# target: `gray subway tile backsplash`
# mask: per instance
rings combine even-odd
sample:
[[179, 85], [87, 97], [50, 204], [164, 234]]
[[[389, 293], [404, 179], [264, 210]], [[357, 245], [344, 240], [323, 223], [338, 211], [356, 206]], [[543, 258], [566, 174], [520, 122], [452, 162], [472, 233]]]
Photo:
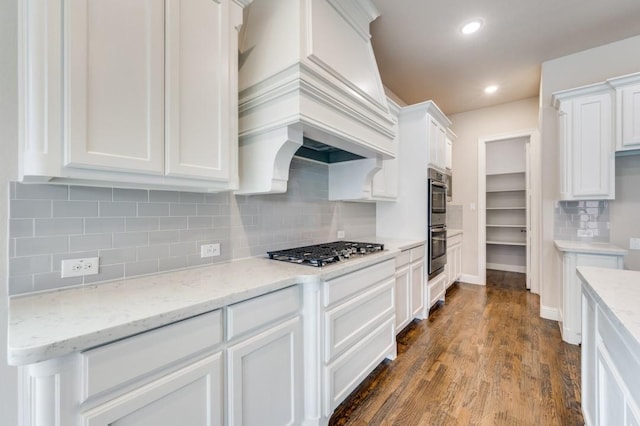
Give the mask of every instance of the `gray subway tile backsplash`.
[[98, 201], [53, 201], [53, 217], [98, 217]]
[[104, 234], [75, 235], [69, 237], [69, 247], [70, 251], [80, 251], [112, 248], [113, 241], [113, 237], [111, 233]]
[[34, 184], [26, 185], [16, 184], [15, 188], [15, 199], [32, 199], [55, 200], [64, 200], [68, 199], [69, 186], [42, 184]]
[[46, 218], [52, 216], [52, 202], [49, 200], [30, 200], [12, 200], [10, 208], [10, 216], [12, 219], [27, 218]]
[[87, 187], [81, 186], [70, 186], [69, 189], [69, 200], [82, 200], [105, 201], [113, 201], [113, 192], [112, 188]]
[[122, 217], [137, 216], [137, 204], [134, 202], [99, 202], [99, 215], [102, 217]]
[[61, 235], [76, 234], [82, 234], [84, 227], [83, 218], [55, 218], [53, 219], [35, 219], [35, 236]]
[[69, 237], [65, 236], [49, 236], [47, 237], [34, 237], [20, 238], [16, 239], [16, 256], [28, 256], [46, 254], [54, 254], [67, 252], [69, 247], [68, 243]]
[[113, 201], [117, 202], [120, 201], [146, 202], [149, 200], [149, 191], [136, 189], [125, 189], [113, 188]]
[[609, 242], [610, 238], [609, 227], [609, 202], [605, 200], [591, 200], [587, 201], [562, 201], [558, 203], [555, 209], [555, 221], [554, 238], [559, 239], [577, 241], [600, 242]]
[[[239, 258], [264, 255], [266, 251], [333, 240], [338, 229], [345, 229], [347, 239], [371, 237], [375, 232], [375, 204], [344, 203], [327, 201], [328, 185], [328, 166], [293, 158], [290, 174], [290, 184], [287, 194], [238, 196], [228, 193], [203, 194], [174, 191], [103, 188], [11, 183], [9, 252], [10, 260], [9, 293], [16, 294], [112, 280], [139, 275], [209, 264]], [[63, 259], [92, 257], [100, 256], [99, 274], [82, 278], [60, 278], [60, 264]], [[200, 258], [200, 244], [221, 243], [221, 256], [212, 258]]]
[[28, 237], [33, 236], [34, 230], [34, 219], [11, 219], [9, 222], [9, 238]]

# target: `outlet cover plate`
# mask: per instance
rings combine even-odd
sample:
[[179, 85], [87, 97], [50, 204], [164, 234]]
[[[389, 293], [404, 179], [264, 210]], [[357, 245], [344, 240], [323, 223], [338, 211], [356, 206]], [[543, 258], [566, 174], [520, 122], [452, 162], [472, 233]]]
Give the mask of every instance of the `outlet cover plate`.
[[61, 269], [61, 278], [66, 278], [89, 275], [95, 275], [99, 273], [99, 257], [94, 257], [90, 258], [68, 259], [62, 260]]
[[640, 250], [640, 238], [635, 237], [631, 237], [630, 240], [629, 246], [630, 250]]
[[205, 244], [201, 245], [201, 258], [215, 257], [220, 256], [220, 243], [215, 243], [213, 244]]

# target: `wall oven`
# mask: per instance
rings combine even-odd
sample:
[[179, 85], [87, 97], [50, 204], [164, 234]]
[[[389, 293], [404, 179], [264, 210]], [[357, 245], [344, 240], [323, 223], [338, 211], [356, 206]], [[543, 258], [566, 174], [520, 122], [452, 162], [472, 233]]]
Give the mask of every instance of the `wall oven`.
[[442, 173], [434, 169], [429, 168], [428, 171], [428, 222], [428, 245], [429, 249], [428, 254], [428, 271], [430, 278], [443, 271], [446, 264], [446, 215], [447, 193], [446, 176]]

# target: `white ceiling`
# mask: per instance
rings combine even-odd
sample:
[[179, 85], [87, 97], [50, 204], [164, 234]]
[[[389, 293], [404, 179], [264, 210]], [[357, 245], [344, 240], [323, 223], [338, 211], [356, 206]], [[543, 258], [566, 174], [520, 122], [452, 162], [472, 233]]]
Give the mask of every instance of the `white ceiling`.
[[[371, 24], [372, 42], [384, 84], [408, 104], [433, 99], [446, 115], [531, 97], [538, 94], [541, 62], [640, 34], [640, 0], [372, 0], [382, 15]], [[470, 36], [463, 36], [458, 30], [462, 23], [474, 17], [481, 17], [485, 23], [482, 31]], [[483, 88], [490, 84], [499, 84], [499, 91], [492, 95], [484, 95]]]

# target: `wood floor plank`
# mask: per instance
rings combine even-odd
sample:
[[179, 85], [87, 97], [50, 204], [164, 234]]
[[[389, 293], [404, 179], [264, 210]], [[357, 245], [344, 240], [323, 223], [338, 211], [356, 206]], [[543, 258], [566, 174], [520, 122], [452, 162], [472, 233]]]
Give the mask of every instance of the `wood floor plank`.
[[398, 337], [398, 357], [392, 362], [385, 361], [338, 407], [329, 424], [354, 426], [371, 425], [583, 425], [580, 404], [580, 348], [562, 342], [557, 323], [539, 318], [539, 298], [526, 290], [523, 274], [487, 270], [487, 287], [456, 283], [447, 293], [446, 302], [432, 311], [428, 319], [411, 323]]

